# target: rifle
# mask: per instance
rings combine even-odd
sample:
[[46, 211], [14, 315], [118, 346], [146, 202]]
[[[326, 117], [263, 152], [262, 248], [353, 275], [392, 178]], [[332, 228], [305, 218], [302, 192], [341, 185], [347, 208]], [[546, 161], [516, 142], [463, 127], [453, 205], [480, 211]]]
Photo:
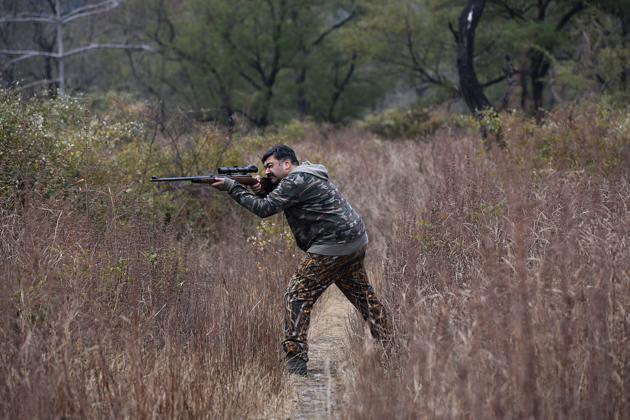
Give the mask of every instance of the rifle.
[[151, 178], [151, 182], [169, 182], [188, 181], [195, 183], [211, 184], [219, 178], [229, 178], [234, 180], [243, 185], [252, 186], [260, 182], [263, 187], [263, 191], [267, 193], [271, 192], [277, 185], [273, 184], [269, 178], [264, 177], [259, 181], [250, 174], [258, 172], [258, 168], [254, 165], [250, 165], [245, 167], [221, 167], [217, 169], [217, 175], [210, 174], [208, 175], [190, 176], [178, 177], [168, 177], [160, 178], [153, 176]]

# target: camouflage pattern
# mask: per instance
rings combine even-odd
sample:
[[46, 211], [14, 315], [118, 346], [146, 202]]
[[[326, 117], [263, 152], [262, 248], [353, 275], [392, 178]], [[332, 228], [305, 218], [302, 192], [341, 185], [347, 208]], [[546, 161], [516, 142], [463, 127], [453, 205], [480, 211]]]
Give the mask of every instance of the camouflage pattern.
[[314, 165], [305, 161], [279, 182], [278, 186], [266, 196], [259, 197], [240, 184], [230, 179], [225, 179], [225, 187], [234, 200], [260, 217], [268, 217], [283, 210], [299, 248], [308, 253], [289, 283], [285, 296], [285, 333], [283, 348], [289, 361], [296, 357], [308, 361], [307, 335], [312, 307], [321, 294], [334, 283], [360, 312], [364, 319], [368, 321], [371, 333], [375, 338], [385, 341], [389, 335], [384, 307], [376, 297], [373, 289], [369, 282], [364, 265], [365, 251], [368, 241], [365, 225], [359, 215], [343, 197], [336, 186], [329, 181], [327, 170], [323, 165]]
[[299, 357], [308, 362], [308, 352], [307, 335], [312, 307], [316, 301], [329, 286], [334, 283], [358, 310], [369, 325], [370, 330], [373, 337], [385, 343], [389, 336], [389, 331], [384, 307], [377, 298], [368, 278], [364, 265], [365, 248], [349, 255], [341, 256], [329, 256], [313, 254], [307, 254], [296, 272], [291, 279], [285, 294], [285, 320], [283, 348], [287, 358]]
[[325, 255], [347, 255], [367, 245], [367, 235], [364, 223], [359, 215], [343, 197], [336, 186], [329, 181], [326, 169], [323, 165], [315, 165], [305, 162], [280, 181], [277, 187], [265, 197], [258, 197], [243, 186], [232, 180], [226, 179], [227, 190], [233, 199], [246, 208], [257, 215], [264, 218], [283, 211], [299, 248], [305, 251]]

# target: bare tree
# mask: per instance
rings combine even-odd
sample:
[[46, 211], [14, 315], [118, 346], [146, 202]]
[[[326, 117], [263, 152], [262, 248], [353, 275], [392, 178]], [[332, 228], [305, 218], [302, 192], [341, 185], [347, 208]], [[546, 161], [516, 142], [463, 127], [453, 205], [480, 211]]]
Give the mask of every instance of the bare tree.
[[[21, 87], [23, 89], [46, 84], [50, 86], [58, 85], [58, 94], [64, 94], [66, 87], [66, 71], [65, 60], [71, 57], [84, 54], [97, 49], [117, 49], [133, 51], [154, 51], [153, 47], [143, 44], [115, 43], [92, 43], [69, 49], [66, 48], [65, 39], [65, 26], [76, 20], [107, 12], [120, 6], [124, 0], [108, 0], [75, 8], [64, 13], [61, 6], [61, 0], [50, 0], [52, 14], [38, 13], [17, 13], [12, 16], [0, 17], [0, 25], [13, 24], [23, 24], [50, 25], [54, 27], [54, 42], [48, 43], [45, 48], [40, 50], [30, 49], [0, 49], [0, 54], [9, 58], [4, 64], [3, 68], [11, 67], [23, 61], [38, 57], [44, 58], [47, 64], [46, 78], [32, 81]], [[51, 59], [55, 62], [57, 67], [56, 78], [53, 78], [50, 68]], [[37, 42], [40, 46], [44, 47], [43, 42]]]

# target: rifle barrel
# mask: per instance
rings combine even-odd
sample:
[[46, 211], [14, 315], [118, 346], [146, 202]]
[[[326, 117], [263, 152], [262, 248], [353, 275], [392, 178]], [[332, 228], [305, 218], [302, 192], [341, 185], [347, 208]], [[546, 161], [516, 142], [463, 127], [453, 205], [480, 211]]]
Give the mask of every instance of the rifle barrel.
[[151, 177], [151, 182], [169, 182], [186, 181], [190, 181], [194, 183], [212, 183], [215, 179], [220, 178], [229, 178], [234, 180], [244, 185], [254, 185], [258, 183], [257, 179], [249, 175], [243, 174], [238, 175], [223, 175], [217, 176], [213, 175], [205, 176], [174, 177], [159, 178], [154, 176]]
[[178, 177], [170, 177], [160, 178], [153, 176], [151, 178], [151, 182], [170, 182], [181, 181], [204, 182], [209, 182], [216, 178], [213, 176], [200, 176]]

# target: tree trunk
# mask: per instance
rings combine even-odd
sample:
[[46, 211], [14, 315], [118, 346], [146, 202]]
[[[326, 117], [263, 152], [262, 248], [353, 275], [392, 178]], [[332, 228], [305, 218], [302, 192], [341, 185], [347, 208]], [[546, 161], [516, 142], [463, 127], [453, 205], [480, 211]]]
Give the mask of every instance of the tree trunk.
[[[622, 42], [622, 46], [626, 51], [628, 44], [627, 38], [630, 33], [630, 17], [626, 16], [621, 18]], [[628, 83], [630, 76], [630, 67], [626, 61], [626, 64], [622, 66], [620, 77], [621, 85], [621, 89], [625, 92], [628, 88]]]
[[[53, 62], [52, 64], [53, 59], [49, 58], [46, 58], [44, 67], [46, 80], [53, 80], [54, 77], [53, 72]], [[57, 93], [57, 82], [52, 82], [48, 84], [48, 94], [50, 98], [55, 98]]]
[[473, 56], [474, 50], [475, 31], [483, 12], [485, 5], [485, 0], [469, 0], [467, 5], [460, 15], [458, 25], [458, 30], [455, 34], [458, 46], [457, 63], [461, 93], [470, 111], [474, 113], [483, 109], [492, 108], [492, 106], [484, 93], [483, 89], [478, 80], [474, 67], [474, 60]]
[[357, 54], [355, 50], [352, 54], [350, 65], [346, 74], [341, 82], [338, 81], [337, 73], [339, 69], [336, 69], [335, 82], [335, 90], [333, 94], [327, 117], [328, 121], [334, 123], [338, 122], [335, 116], [335, 111], [341, 97], [341, 96], [349, 84], [353, 76], [355, 69], [355, 63], [357, 58]]
[[308, 100], [306, 96], [306, 91], [305, 87], [306, 75], [307, 71], [306, 66], [301, 66], [297, 71], [296, 77], [297, 93], [297, 106], [298, 112], [301, 117], [304, 117], [308, 115], [310, 106]]
[[551, 67], [549, 60], [544, 57], [543, 53], [539, 52], [533, 52], [531, 55], [531, 63], [530, 76], [532, 88], [533, 111], [536, 116], [540, 118], [544, 105], [544, 92], [545, 84], [544, 80], [547, 76]]
[[65, 52], [64, 50], [63, 35], [63, 26], [60, 1], [56, 0], [55, 6], [57, 19], [56, 28], [57, 49], [58, 59], [58, 78], [59, 94], [64, 96], [65, 90], [65, 65], [63, 56]]
[[528, 82], [529, 70], [523, 67], [520, 72], [521, 97], [520, 102], [522, 111], [527, 111], [527, 103], [529, 95]]
[[266, 90], [265, 90], [263, 103], [260, 109], [260, 111], [256, 119], [256, 124], [260, 127], [264, 129], [269, 125], [269, 114], [271, 103], [273, 96], [273, 85], [269, 85], [271, 86], [266, 86]]

